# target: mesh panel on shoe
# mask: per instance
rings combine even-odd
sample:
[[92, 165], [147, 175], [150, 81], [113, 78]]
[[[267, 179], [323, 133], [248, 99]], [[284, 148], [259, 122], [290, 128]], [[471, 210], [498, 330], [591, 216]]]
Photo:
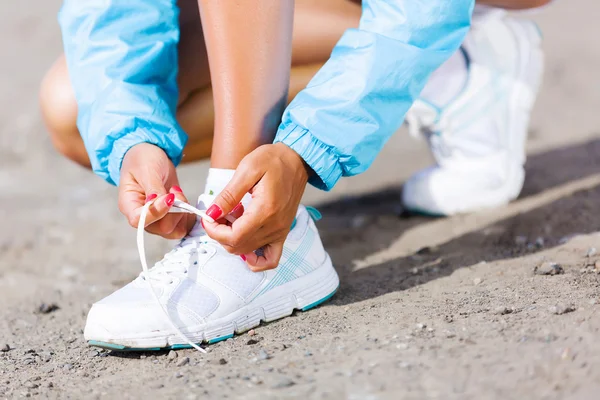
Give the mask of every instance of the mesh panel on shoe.
[[262, 281], [264, 277], [264, 272], [252, 272], [240, 259], [240, 262], [233, 262], [229, 260], [226, 262], [221, 263], [213, 261], [208, 263], [204, 268], [203, 272], [210, 277], [224, 285], [233, 291], [241, 297], [246, 299]]
[[203, 286], [188, 279], [185, 279], [170, 297], [170, 303], [176, 305], [182, 305], [191, 310], [198, 316], [205, 318], [213, 312], [219, 306], [219, 299], [211, 290]]
[[[140, 303], [151, 302], [155, 301], [151, 293], [144, 283], [140, 284], [137, 282], [132, 282], [98, 302], [100, 304], [122, 304], [130, 302]], [[155, 294], [160, 297], [163, 292], [163, 289], [154, 287]]]

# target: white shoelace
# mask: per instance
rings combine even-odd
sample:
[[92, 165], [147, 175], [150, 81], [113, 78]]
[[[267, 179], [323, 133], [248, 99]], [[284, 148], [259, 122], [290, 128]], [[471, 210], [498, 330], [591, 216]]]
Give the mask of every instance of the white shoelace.
[[[195, 349], [203, 353], [207, 351], [194, 343], [182, 332], [172, 320], [166, 308], [159, 299], [152, 284], [153, 280], [163, 283], [172, 281], [172, 275], [182, 275], [187, 273], [187, 269], [189, 265], [190, 258], [194, 253], [186, 246], [191, 246], [191, 244], [184, 244], [185, 240], [190, 240], [191, 238], [185, 239], [178, 248], [167, 254], [156, 270], [150, 271], [147, 264], [144, 240], [145, 224], [149, 208], [153, 202], [152, 200], [144, 205], [141, 214], [137, 229], [137, 246], [143, 271], [142, 275], [147, 283], [150, 291], [171, 326], [186, 343]], [[213, 222], [215, 221], [203, 211], [186, 203], [176, 199], [170, 212], [182, 212], [195, 214], [206, 221]], [[197, 244], [201, 241], [201, 238], [195, 238]], [[200, 251], [207, 252], [200, 247]], [[168, 266], [168, 268], [162, 268], [160, 267]]]

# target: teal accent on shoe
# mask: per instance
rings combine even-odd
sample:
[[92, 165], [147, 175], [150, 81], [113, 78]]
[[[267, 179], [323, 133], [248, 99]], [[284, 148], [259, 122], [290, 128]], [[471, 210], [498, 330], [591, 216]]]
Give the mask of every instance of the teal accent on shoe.
[[330, 298], [334, 296], [334, 295], [337, 291], [339, 287], [339, 285], [333, 292], [321, 299], [306, 306], [301, 309], [301, 311], [306, 311], [311, 309], [314, 308], [330, 299]]
[[233, 338], [234, 334], [230, 334], [228, 335], [212, 339], [208, 341], [209, 344], [213, 344], [218, 342], [232, 338]]
[[297, 219], [295, 217], [291, 226], [290, 231], [294, 229], [297, 223]]
[[[193, 348], [191, 345], [187, 344], [175, 344], [168, 347], [168, 348], [172, 350], [189, 349]], [[200, 343], [197, 343], [198, 346], [200, 346]]]
[[152, 348], [134, 348], [116, 344], [99, 341], [89, 340], [88, 344], [92, 346], [99, 347], [111, 350], [118, 351], [159, 351], [163, 349], [158, 347]]
[[88, 341], [88, 344], [92, 346], [100, 347], [113, 350], [125, 350], [126, 346], [109, 343], [98, 341], [97, 341], [92, 340]]
[[421, 209], [413, 208], [406, 208], [406, 212], [407, 211], [413, 214], [428, 217], [439, 218], [446, 217], [446, 215], [442, 214], [429, 212]]
[[309, 214], [314, 221], [318, 221], [322, 218], [322, 214], [315, 208], [310, 206], [306, 206], [306, 209]]

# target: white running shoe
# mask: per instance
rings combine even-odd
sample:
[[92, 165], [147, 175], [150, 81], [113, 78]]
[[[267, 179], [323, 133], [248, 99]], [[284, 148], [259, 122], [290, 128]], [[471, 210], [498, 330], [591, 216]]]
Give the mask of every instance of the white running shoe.
[[[117, 350], [149, 350], [189, 348], [186, 339], [196, 344], [205, 342], [212, 343], [229, 338], [259, 325], [261, 321], [272, 321], [292, 314], [295, 309], [305, 311], [329, 299], [338, 288], [339, 280], [328, 255], [324, 249], [313, 220], [320, 216], [316, 210], [300, 206], [295, 223], [288, 236], [279, 266], [275, 270], [253, 273], [239, 256], [231, 255], [206, 235], [200, 224], [155, 266], [121, 289], [93, 305], [89, 313], [84, 335], [90, 345]], [[171, 320], [186, 337], [182, 337], [164, 314], [163, 306]], [[149, 279], [160, 303], [155, 298], [150, 291], [147, 279]]]
[[504, 205], [518, 197], [524, 182], [525, 145], [530, 113], [536, 97], [543, 70], [543, 54], [541, 48], [541, 34], [535, 23], [510, 17], [503, 13], [491, 13], [485, 17], [475, 20], [461, 48], [467, 60], [468, 74], [466, 85], [460, 94], [446, 106], [440, 109], [423, 100], [418, 100], [405, 116], [412, 135], [425, 134], [437, 165], [418, 172], [405, 183], [403, 190], [403, 203], [408, 210], [431, 215], [450, 215], [469, 212]]

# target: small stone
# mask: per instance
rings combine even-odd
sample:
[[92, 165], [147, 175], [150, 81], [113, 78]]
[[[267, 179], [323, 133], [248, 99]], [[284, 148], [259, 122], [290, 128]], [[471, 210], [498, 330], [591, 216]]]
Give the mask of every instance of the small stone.
[[494, 314], [500, 315], [504, 315], [509, 314], [513, 312], [513, 309], [505, 306], [499, 306], [494, 309]]
[[256, 376], [252, 376], [250, 379], [250, 381], [254, 384], [261, 384], [263, 383], [261, 379], [260, 378]]
[[432, 249], [430, 247], [426, 246], [421, 248], [415, 253], [418, 255], [427, 255], [432, 253]]
[[96, 350], [92, 350], [88, 353], [89, 357], [95, 357], [99, 355], [99, 352]]
[[33, 382], [28, 382], [25, 386], [29, 389], [35, 389], [39, 387], [39, 385]]
[[540, 248], [544, 247], [545, 243], [545, 241], [543, 237], [537, 237], [535, 242], [535, 246], [539, 248]]
[[177, 352], [176, 352], [173, 350], [172, 350], [167, 354], [167, 358], [172, 361], [173, 360], [177, 358], [178, 356]]
[[175, 374], [175, 378], [182, 378], [183, 376], [184, 375], [180, 372], [178, 372]]
[[63, 369], [68, 370], [72, 370], [74, 368], [73, 364], [68, 363], [63, 365]]
[[305, 353], [305, 356], [308, 357], [313, 355], [312, 352], [311, 352], [307, 350]]
[[416, 329], [421, 330], [425, 329], [427, 325], [422, 323], [418, 323], [415, 325]]
[[482, 278], [476, 277], [478, 278], [474, 278], [473, 280], [473, 284], [475, 285], [479, 285], [482, 281]]
[[246, 344], [249, 345], [253, 345], [258, 343], [258, 341], [254, 339], [249, 339], [251, 340], [248, 340]]
[[281, 378], [277, 383], [272, 386], [275, 389], [284, 388], [289, 387], [295, 385], [295, 382], [292, 380], [288, 378]]
[[555, 275], [562, 274], [564, 273], [564, 269], [558, 264], [554, 262], [544, 262], [540, 265], [535, 267], [534, 270], [534, 274], [539, 275]]
[[250, 336], [254, 336], [256, 333], [254, 329], [252, 329], [248, 331], [248, 335]]
[[576, 310], [576, 308], [572, 306], [556, 305], [555, 306], [551, 306], [549, 309], [550, 312], [556, 315], [560, 315], [572, 312]]
[[11, 350], [11, 348], [9, 344], [5, 344], [1, 349], [0, 347], [0, 351], [3, 352], [7, 352]]
[[527, 242], [527, 237], [522, 235], [520, 235], [515, 237], [515, 244], [519, 246], [525, 245]]
[[262, 348], [259, 352], [258, 357], [259, 360], [266, 360], [271, 358], [271, 356], [263, 349]]
[[147, 356], [142, 354], [142, 356], [141, 354], [139, 358], [142, 359], [146, 359], [147, 357]]
[[190, 360], [189, 357], [184, 357], [177, 363], [177, 367], [182, 367], [188, 364], [189, 364]]
[[53, 382], [49, 382], [47, 385], [48, 388], [53, 388], [54, 387]]
[[417, 267], [413, 267], [411, 270], [411, 273], [416, 275], [419, 272]]
[[595, 247], [590, 247], [587, 251], [585, 257], [589, 258], [592, 257], [597, 254], [597, 251]]
[[35, 360], [33, 358], [29, 357], [28, 357], [23, 360], [23, 364], [28, 365], [35, 363]]
[[449, 339], [456, 337], [456, 334], [454, 332], [450, 331], [445, 331], [445, 337]]
[[218, 361], [220, 365], [224, 365], [227, 364], [227, 360], [223, 358], [220, 358], [222, 359], [218, 359], [220, 360]]
[[561, 359], [563, 360], [572, 359], [572, 353], [570, 348], [568, 347], [566, 347], [561, 354]]
[[38, 306], [37, 311], [38, 313], [43, 314], [49, 314], [61, 308], [55, 303], [43, 303]]
[[446, 315], [444, 318], [445, 322], [450, 323], [451, 323], [455, 320], [453, 320], [453, 316], [451, 315]]

